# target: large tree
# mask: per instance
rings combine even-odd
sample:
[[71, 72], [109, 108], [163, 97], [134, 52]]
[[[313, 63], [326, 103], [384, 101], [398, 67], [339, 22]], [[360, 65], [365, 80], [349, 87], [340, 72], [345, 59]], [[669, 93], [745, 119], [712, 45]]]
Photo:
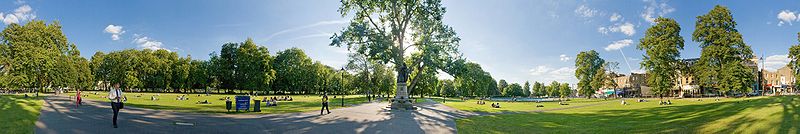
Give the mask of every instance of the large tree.
[[601, 72], [603, 72], [603, 65], [605, 62], [605, 60], [601, 59], [596, 51], [591, 50], [589, 51], [584, 51], [579, 53], [576, 57], [575, 64], [576, 68], [575, 75], [578, 80], [579, 80], [578, 85], [578, 90], [579, 94], [584, 96], [590, 98], [593, 93], [601, 87], [592, 83], [598, 81], [599, 79], [594, 77]]
[[[731, 74], [719, 73], [724, 71], [731, 72], [746, 72], [740, 69], [749, 69], [746, 67], [741, 68], [733, 64], [744, 64], [744, 62], [752, 57], [752, 51], [750, 47], [744, 43], [742, 36], [736, 28], [737, 23], [734, 21], [730, 11], [727, 7], [718, 5], [706, 14], [697, 17], [696, 25], [693, 34], [692, 40], [700, 43], [702, 50], [700, 58], [693, 68], [697, 79], [699, 83], [702, 87], [709, 87], [718, 89], [723, 92], [735, 90], [730, 88], [739, 87], [746, 87], [753, 84], [748, 80], [737, 82], [733, 79], [735, 74]], [[736, 85], [723, 85], [723, 83], [730, 84]], [[752, 75], [746, 77], [754, 77]]]
[[[443, 23], [442, 19], [446, 9], [441, 6], [441, 0], [379, 1], [357, 0], [342, 0], [339, 11], [343, 17], [353, 16], [348, 26], [333, 36], [331, 46], [341, 46], [346, 45], [349, 50], [364, 54], [370, 59], [393, 64], [397, 74], [398, 94], [406, 92], [407, 88], [413, 90], [417, 78], [409, 78], [411, 73], [429, 66], [441, 70], [447, 62], [460, 57], [457, 48], [459, 39], [453, 29]], [[420, 56], [411, 57], [411, 53], [416, 53]], [[414, 59], [410, 63], [405, 62], [410, 58]], [[406, 86], [408, 80], [412, 80], [410, 84]]]
[[[789, 53], [788, 58], [792, 59], [791, 60], [789, 64], [786, 66], [789, 66], [792, 70], [792, 72], [795, 77], [796, 78], [800, 78], [800, 61], [797, 60], [800, 59], [800, 43], [795, 45], [794, 45], [789, 48]], [[797, 39], [799, 43], [800, 41], [800, 32], [797, 33]], [[795, 79], [795, 83], [796, 83], [800, 82], [800, 79]]]
[[236, 67], [235, 71], [237, 75], [235, 79], [237, 80], [238, 84], [238, 89], [250, 90], [251, 91], [260, 90], [265, 92], [271, 89], [271, 83], [275, 78], [276, 73], [273, 69], [271, 63], [273, 59], [272, 58], [269, 53], [269, 51], [266, 47], [255, 44], [251, 38], [248, 38], [245, 42], [241, 42], [237, 50], [235, 63]]
[[54, 87], [63, 88], [67, 87], [80, 88], [86, 88], [87, 84], [78, 84], [84, 82], [89, 82], [92, 78], [85, 78], [85, 75], [91, 75], [88, 71], [88, 64], [79, 56], [80, 52], [77, 49], [74, 44], [70, 44], [66, 36], [62, 33], [61, 26], [57, 21], [49, 25], [42, 21], [31, 21], [26, 24], [22, 25], [15, 23], [7, 25], [0, 35], [0, 59], [0, 70], [2, 79], [5, 86], [40, 89], [51, 89]]
[[531, 83], [530, 85], [529, 81], [526, 81], [523, 86], [523, 92], [524, 96], [531, 96]]
[[646, 30], [645, 36], [641, 39], [637, 49], [645, 51], [646, 54], [642, 57], [641, 67], [645, 70], [648, 75], [647, 82], [648, 86], [652, 87], [652, 92], [660, 98], [672, 88], [674, 87], [679, 68], [678, 68], [680, 53], [684, 46], [684, 42], [683, 38], [680, 34], [680, 25], [673, 19], [660, 17], [655, 20], [656, 24]]
[[296, 48], [291, 48], [286, 50], [278, 52], [273, 62], [272, 61], [272, 66], [275, 68], [276, 78], [273, 85], [273, 89], [280, 92], [293, 92], [306, 91], [309, 86], [314, 81], [310, 81], [309, 77], [317, 74], [311, 69], [314, 69], [312, 60], [307, 57], [303, 50]]
[[565, 98], [569, 97], [570, 94], [572, 94], [572, 90], [570, 88], [568, 83], [561, 83], [561, 85], [559, 87], [559, 93], [561, 94], [559, 94], [561, 98]]

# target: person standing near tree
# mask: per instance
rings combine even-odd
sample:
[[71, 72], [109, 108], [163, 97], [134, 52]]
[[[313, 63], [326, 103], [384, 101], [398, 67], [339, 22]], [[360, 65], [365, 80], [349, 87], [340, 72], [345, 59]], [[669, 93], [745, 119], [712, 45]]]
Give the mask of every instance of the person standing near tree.
[[321, 115], [323, 115], [323, 111], [327, 110], [328, 115], [329, 114], [331, 113], [329, 109], [328, 102], [328, 98], [327, 93], [325, 93], [322, 98], [322, 108], [320, 112]]
[[117, 119], [120, 108], [121, 110], [123, 106], [121, 99], [122, 100], [123, 93], [118, 82], [113, 85], [113, 87], [109, 93], [108, 98], [109, 99], [111, 100], [111, 104], [113, 112], [113, 127], [116, 128], [117, 128]]

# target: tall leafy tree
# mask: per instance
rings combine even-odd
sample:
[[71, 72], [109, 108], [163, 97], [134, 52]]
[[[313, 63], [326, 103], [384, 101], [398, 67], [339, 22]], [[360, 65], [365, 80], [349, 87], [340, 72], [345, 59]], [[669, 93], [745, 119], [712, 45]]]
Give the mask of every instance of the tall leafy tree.
[[568, 83], [561, 83], [561, 85], [559, 87], [559, 94], [561, 98], [565, 98], [569, 97], [570, 94], [572, 94], [572, 90], [570, 88]]
[[[791, 60], [789, 64], [786, 66], [789, 66], [792, 70], [792, 72], [795, 77], [796, 78], [800, 78], [800, 61], [797, 60], [800, 59], [800, 43], [795, 45], [794, 45], [789, 48], [789, 53], [788, 58], [792, 59]], [[798, 32], [797, 35], [797, 41], [800, 42], [800, 32]], [[795, 79], [795, 83], [799, 83], [800, 81], [800, 79]]]
[[526, 81], [523, 86], [523, 92], [524, 96], [531, 96], [531, 86], [529, 82], [527, 81]]
[[535, 96], [539, 97], [544, 95], [545, 93], [543, 92], [546, 92], [544, 88], [544, 84], [537, 81], [536, 83], [535, 81], [532, 87], [533, 92], [532, 90], [533, 97], [534, 96]]
[[7, 82], [1, 82], [14, 87], [19, 87], [39, 89], [43, 89], [55, 86], [65, 86], [74, 84], [75, 80], [71, 72], [77, 72], [74, 62], [75, 58], [71, 57], [71, 52], [76, 52], [74, 45], [69, 43], [66, 36], [62, 32], [60, 23], [56, 22], [48, 25], [43, 21], [31, 21], [24, 25], [14, 23], [7, 25], [0, 35], [0, 46], [3, 46], [0, 50], [0, 55], [3, 55], [2, 65], [3, 75], [11, 77], [2, 78]]
[[646, 54], [642, 57], [641, 67], [645, 70], [648, 75], [647, 82], [648, 86], [652, 87], [652, 92], [660, 98], [672, 88], [674, 87], [678, 72], [678, 68], [680, 53], [684, 46], [684, 42], [683, 38], [680, 34], [681, 29], [679, 24], [674, 19], [660, 17], [655, 20], [656, 24], [646, 30], [645, 36], [641, 39], [637, 49], [645, 51]]
[[272, 63], [276, 74], [276, 78], [273, 85], [273, 89], [280, 92], [297, 92], [304, 91], [309, 88], [308, 83], [312, 83], [314, 81], [310, 81], [309, 76], [314, 76], [317, 74], [311, 69], [314, 69], [312, 60], [307, 57], [303, 50], [296, 48], [291, 48], [283, 51], [278, 52], [273, 62]]
[[247, 40], [239, 44], [236, 52], [235, 67], [236, 77], [233, 79], [236, 79], [238, 84], [238, 88], [241, 89], [252, 91], [260, 90], [265, 92], [271, 88], [271, 83], [274, 78], [275, 80], [275, 70], [273, 70], [271, 63], [272, 59], [267, 48], [262, 46], [258, 46], [250, 37]]
[[[737, 23], [734, 21], [730, 11], [727, 7], [718, 5], [706, 14], [697, 17], [695, 29], [693, 33], [692, 40], [700, 43], [702, 50], [700, 58], [693, 68], [698, 82], [703, 87], [709, 87], [718, 89], [723, 92], [734, 90], [730, 88], [739, 87], [745, 87], [753, 84], [747, 81], [737, 82], [733, 79], [735, 74], [729, 74], [719, 73], [724, 71], [729, 72], [745, 72], [747, 71], [735, 69], [748, 69], [746, 68], [739, 68], [737, 64], [741, 64], [752, 57], [752, 51], [750, 47], [744, 43], [742, 36], [736, 28]], [[733, 85], [722, 85], [723, 83], [728, 84], [735, 84]]]
[[592, 83], [597, 80], [595, 77], [598, 72], [601, 72], [603, 68], [602, 66], [605, 62], [605, 60], [601, 59], [596, 51], [592, 50], [588, 51], [584, 51], [579, 53], [576, 57], [575, 64], [576, 68], [575, 75], [578, 80], [578, 88], [579, 94], [584, 96], [590, 98], [594, 91], [600, 88], [598, 85]]
[[[410, 73], [428, 66], [441, 70], [447, 62], [459, 56], [457, 48], [459, 39], [453, 29], [443, 23], [442, 19], [446, 9], [441, 6], [441, 0], [432, 0], [420, 1], [416, 0], [404, 1], [374, 1], [352, 0], [342, 0], [339, 10], [342, 16], [353, 16], [348, 26], [333, 36], [331, 46], [347, 46], [349, 50], [364, 54], [371, 59], [375, 59], [384, 63], [392, 63], [397, 73], [398, 92], [406, 92], [407, 88], [414, 89], [416, 78], [409, 78]], [[410, 52], [419, 53], [418, 57], [411, 57]], [[410, 63], [405, 62], [410, 58], [414, 58]], [[407, 87], [408, 80], [412, 81]]]
[[561, 92], [560, 94], [560, 88], [561, 84], [556, 81], [552, 81], [550, 85], [547, 88], [548, 96], [552, 97], [556, 97], [560, 96]]

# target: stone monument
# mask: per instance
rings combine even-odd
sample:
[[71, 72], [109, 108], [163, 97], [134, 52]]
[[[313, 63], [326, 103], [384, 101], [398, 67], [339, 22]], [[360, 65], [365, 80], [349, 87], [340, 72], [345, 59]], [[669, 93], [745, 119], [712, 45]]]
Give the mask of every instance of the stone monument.
[[397, 89], [396, 94], [390, 105], [392, 109], [402, 109], [411, 110], [415, 108], [412, 105], [411, 101], [407, 92], [407, 84], [406, 82], [408, 78], [407, 69], [405, 66], [401, 66], [398, 74], [397, 85]]

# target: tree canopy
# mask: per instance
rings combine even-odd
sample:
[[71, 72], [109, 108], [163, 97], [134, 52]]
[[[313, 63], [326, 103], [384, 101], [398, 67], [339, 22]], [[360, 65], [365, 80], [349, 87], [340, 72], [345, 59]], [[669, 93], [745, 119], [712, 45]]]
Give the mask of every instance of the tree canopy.
[[646, 54], [643, 56], [641, 64], [642, 68], [646, 71], [649, 76], [647, 79], [647, 84], [651, 87], [654, 94], [660, 97], [674, 87], [678, 72], [678, 64], [682, 64], [678, 60], [680, 57], [680, 50], [682, 50], [684, 46], [684, 42], [683, 38], [680, 34], [680, 25], [673, 19], [660, 17], [655, 20], [656, 24], [646, 30], [645, 36], [641, 39], [637, 49], [644, 50]]

